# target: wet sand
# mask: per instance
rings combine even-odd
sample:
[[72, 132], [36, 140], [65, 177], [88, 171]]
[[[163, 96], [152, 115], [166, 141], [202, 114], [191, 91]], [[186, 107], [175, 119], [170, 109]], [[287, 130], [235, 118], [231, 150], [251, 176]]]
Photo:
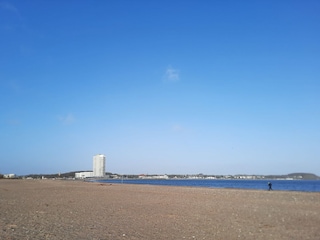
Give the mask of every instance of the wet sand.
[[0, 180], [0, 239], [136, 239], [239, 239], [320, 239], [320, 193], [271, 191], [197, 188], [142, 185], [108, 184], [92, 183], [68, 180]]

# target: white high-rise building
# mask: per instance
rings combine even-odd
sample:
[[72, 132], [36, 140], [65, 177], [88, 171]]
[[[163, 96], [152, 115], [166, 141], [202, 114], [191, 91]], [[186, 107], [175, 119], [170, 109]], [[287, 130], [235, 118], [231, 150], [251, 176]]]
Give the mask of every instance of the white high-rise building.
[[93, 156], [93, 177], [105, 177], [105, 168], [106, 164], [105, 163], [106, 159], [105, 155], [101, 154], [100, 154]]

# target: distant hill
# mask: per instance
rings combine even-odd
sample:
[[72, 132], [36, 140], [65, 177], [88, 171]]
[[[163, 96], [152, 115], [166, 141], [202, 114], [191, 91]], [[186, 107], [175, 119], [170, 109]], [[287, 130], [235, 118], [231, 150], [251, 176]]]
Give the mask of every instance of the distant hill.
[[75, 177], [75, 173], [78, 172], [84, 172], [82, 171], [75, 171], [71, 172], [63, 173], [57, 174], [59, 173], [55, 174], [30, 174], [23, 176], [27, 178], [29, 177], [34, 178], [43, 178], [41, 177], [50, 178], [73, 178]]
[[283, 175], [266, 175], [265, 178], [270, 179], [274, 179], [279, 178], [284, 179], [288, 178], [306, 180], [320, 180], [320, 177], [314, 174], [310, 173], [289, 173], [291, 174]]
[[300, 179], [311, 180], [316, 180], [320, 179], [320, 177], [314, 174], [310, 173], [290, 173], [292, 174], [288, 174], [288, 176], [295, 179], [299, 179], [300, 177]]

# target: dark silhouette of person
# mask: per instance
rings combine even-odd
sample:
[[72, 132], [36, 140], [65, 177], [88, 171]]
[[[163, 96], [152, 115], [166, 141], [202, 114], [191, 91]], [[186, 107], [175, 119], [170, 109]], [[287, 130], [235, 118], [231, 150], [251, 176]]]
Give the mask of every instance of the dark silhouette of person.
[[272, 190], [272, 183], [270, 182], [268, 182], [268, 189], [269, 191]]

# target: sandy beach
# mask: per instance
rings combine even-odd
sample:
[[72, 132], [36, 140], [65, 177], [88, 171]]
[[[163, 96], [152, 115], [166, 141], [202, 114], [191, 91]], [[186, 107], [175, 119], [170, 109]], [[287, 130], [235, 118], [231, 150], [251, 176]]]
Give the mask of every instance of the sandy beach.
[[144, 185], [106, 184], [67, 180], [0, 180], [0, 239], [124, 239], [244, 239], [320, 239], [320, 193], [244, 190], [156, 186]]

